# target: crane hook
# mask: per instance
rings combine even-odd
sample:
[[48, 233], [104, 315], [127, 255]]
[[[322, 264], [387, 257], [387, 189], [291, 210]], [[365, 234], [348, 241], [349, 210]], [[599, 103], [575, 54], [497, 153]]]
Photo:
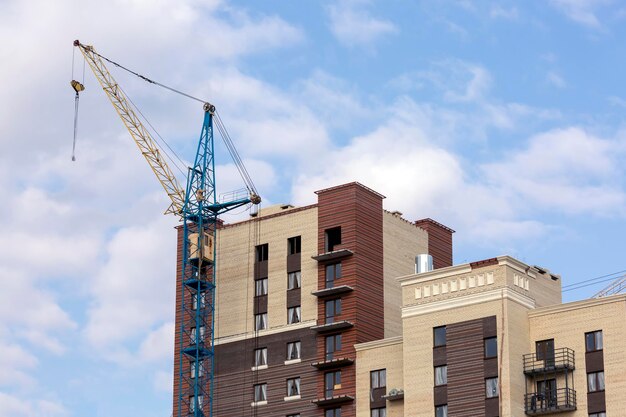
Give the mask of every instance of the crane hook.
[[75, 97], [75, 104], [74, 127], [74, 135], [73, 140], [72, 157], [72, 161], [76, 161], [75, 154], [75, 150], [77, 134], [78, 109], [79, 107], [79, 92], [84, 91], [84, 85], [79, 82], [73, 79], [70, 84], [75, 91], [76, 92]]

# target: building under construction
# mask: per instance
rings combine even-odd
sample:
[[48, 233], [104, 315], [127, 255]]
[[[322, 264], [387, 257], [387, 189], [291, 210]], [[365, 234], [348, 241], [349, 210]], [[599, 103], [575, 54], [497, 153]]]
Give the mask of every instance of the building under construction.
[[[461, 265], [452, 266], [452, 229], [430, 219], [406, 221], [400, 213], [383, 210], [383, 196], [359, 183], [351, 183], [317, 191], [318, 204], [302, 207], [280, 205], [264, 209], [248, 220], [219, 226], [216, 241], [215, 355], [213, 372], [207, 372], [205, 364], [179, 360], [181, 351], [205, 337], [204, 328], [177, 333], [174, 378], [174, 415], [194, 415], [194, 406], [205, 403], [202, 397], [180, 402], [181, 393], [189, 393], [189, 381], [201, 381], [214, 374], [213, 413], [217, 416], [321, 416], [330, 417], [441, 416], [517, 416], [562, 413], [566, 416], [616, 417], [626, 409], [626, 296], [618, 295], [566, 304], [561, 304], [561, 278], [545, 269], [524, 264], [507, 256]], [[199, 297], [185, 300], [179, 276], [176, 328], [185, 327], [185, 311], [195, 311], [204, 301]], [[185, 258], [182, 227], [179, 231], [179, 264]]]

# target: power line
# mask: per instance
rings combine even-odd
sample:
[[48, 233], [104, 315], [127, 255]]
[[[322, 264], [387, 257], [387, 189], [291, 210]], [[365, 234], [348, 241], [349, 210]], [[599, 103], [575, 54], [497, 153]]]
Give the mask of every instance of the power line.
[[562, 287], [562, 292], [566, 292], [598, 284], [610, 281], [616, 279], [617, 275], [626, 273], [626, 269], [625, 270], [619, 271], [613, 273], [600, 276], [580, 281], [576, 283], [570, 284]]

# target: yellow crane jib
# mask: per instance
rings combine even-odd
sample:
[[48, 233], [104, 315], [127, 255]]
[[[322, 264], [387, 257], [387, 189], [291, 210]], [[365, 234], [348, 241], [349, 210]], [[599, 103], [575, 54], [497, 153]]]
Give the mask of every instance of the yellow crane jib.
[[[94, 50], [93, 46], [81, 44], [77, 39], [73, 43], [81, 52], [130, 134], [170, 199], [171, 203], [165, 214], [171, 213], [181, 216], [185, 200], [185, 192], [164, 159], [160, 156], [158, 146], [148, 131], [143, 125], [132, 108], [128, 99], [108, 70], [101, 56]], [[74, 80], [70, 83], [78, 95], [79, 91], [83, 91], [85, 86]]]

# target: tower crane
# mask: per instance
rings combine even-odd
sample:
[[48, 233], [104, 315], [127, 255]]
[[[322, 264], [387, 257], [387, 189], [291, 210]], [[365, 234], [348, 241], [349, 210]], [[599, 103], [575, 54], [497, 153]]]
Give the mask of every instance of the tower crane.
[[[214, 368], [214, 341], [216, 270], [216, 241], [219, 215], [250, 203], [258, 206], [261, 200], [217, 113], [214, 105], [159, 83], [132, 71], [97, 53], [93, 46], [83, 44], [77, 40], [73, 43], [81, 52], [128, 131], [171, 201], [166, 213], [176, 214], [182, 222], [183, 238], [182, 267], [180, 271], [181, 301], [178, 355], [179, 382], [176, 416], [213, 417]], [[128, 98], [106, 67], [105, 60], [145, 80], [203, 103], [203, 122], [193, 166], [188, 169], [186, 187], [182, 188], [160, 151], [155, 141], [137, 116]], [[239, 171], [242, 175], [248, 191], [246, 196], [235, 197], [230, 201], [218, 202], [215, 186], [214, 122], [220, 131]], [[80, 82], [72, 80], [71, 85], [77, 96], [85, 88]], [[185, 361], [189, 361], [192, 367], [191, 372], [183, 372]]]

